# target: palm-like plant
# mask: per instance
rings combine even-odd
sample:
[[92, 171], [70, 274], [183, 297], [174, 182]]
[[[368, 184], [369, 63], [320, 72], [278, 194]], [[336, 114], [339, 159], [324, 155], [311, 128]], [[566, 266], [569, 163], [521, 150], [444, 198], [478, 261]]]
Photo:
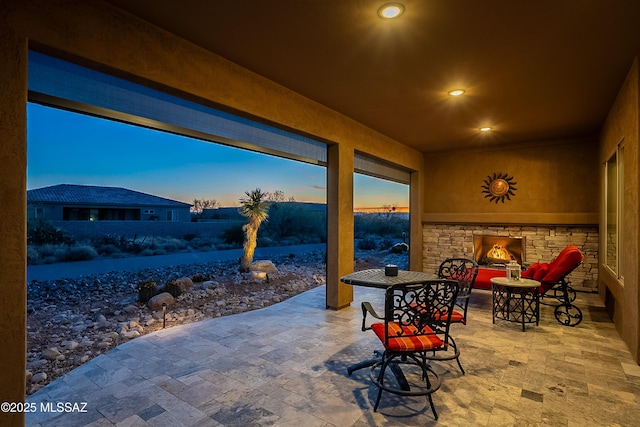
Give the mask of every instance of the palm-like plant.
[[240, 205], [239, 210], [240, 214], [248, 218], [248, 222], [242, 227], [245, 236], [243, 247], [243, 253], [239, 270], [242, 272], [248, 272], [251, 263], [253, 259], [254, 252], [257, 244], [257, 236], [258, 230], [263, 221], [267, 220], [270, 203], [265, 200], [267, 193], [262, 192], [260, 188], [251, 191], [245, 192], [245, 196], [240, 199]]

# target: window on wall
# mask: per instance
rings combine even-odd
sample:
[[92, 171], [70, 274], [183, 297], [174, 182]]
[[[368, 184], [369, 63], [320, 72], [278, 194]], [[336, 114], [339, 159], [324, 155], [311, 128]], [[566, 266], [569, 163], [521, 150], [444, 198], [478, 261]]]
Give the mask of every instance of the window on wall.
[[605, 264], [619, 279], [623, 279], [622, 262], [623, 256], [622, 245], [623, 235], [622, 223], [624, 184], [624, 145], [621, 143], [616, 150], [604, 164], [605, 170], [605, 189], [604, 206], [606, 250], [605, 251]]

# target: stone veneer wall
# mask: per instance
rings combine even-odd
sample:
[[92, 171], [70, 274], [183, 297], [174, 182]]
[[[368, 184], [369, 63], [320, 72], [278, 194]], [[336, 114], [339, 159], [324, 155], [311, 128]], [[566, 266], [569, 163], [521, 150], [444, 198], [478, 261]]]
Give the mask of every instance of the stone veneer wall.
[[585, 256], [582, 264], [569, 276], [572, 286], [578, 290], [591, 291], [596, 291], [598, 280], [598, 244], [599, 238], [597, 226], [497, 226], [441, 224], [423, 224], [423, 271], [428, 272], [437, 272], [438, 267], [445, 258], [452, 257], [463, 257], [473, 259], [473, 235], [490, 235], [526, 238], [526, 251], [524, 264], [529, 265], [535, 262], [549, 262], [555, 258], [562, 249], [568, 245], [573, 244], [579, 247]]

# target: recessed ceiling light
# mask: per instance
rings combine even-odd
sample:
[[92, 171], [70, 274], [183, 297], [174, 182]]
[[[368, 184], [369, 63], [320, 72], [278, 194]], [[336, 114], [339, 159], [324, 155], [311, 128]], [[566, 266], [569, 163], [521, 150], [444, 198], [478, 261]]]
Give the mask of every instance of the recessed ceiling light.
[[487, 132], [492, 130], [492, 127], [482, 127], [478, 129], [482, 132]]
[[455, 89], [457, 90], [452, 90], [447, 93], [450, 95], [456, 97], [461, 95], [465, 93], [465, 90], [461, 89]]
[[386, 19], [390, 19], [395, 18], [403, 14], [404, 10], [404, 6], [399, 3], [387, 3], [383, 5], [378, 9], [378, 15], [382, 18]]

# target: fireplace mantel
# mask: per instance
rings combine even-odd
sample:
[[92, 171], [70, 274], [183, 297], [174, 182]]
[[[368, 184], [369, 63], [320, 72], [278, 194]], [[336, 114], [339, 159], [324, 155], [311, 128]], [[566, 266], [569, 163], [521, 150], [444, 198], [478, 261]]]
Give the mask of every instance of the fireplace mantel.
[[423, 224], [429, 223], [434, 224], [468, 224], [491, 225], [548, 225], [597, 226], [599, 222], [598, 214], [586, 212], [566, 213], [521, 213], [497, 212], [495, 213], [423, 213], [421, 219]]

